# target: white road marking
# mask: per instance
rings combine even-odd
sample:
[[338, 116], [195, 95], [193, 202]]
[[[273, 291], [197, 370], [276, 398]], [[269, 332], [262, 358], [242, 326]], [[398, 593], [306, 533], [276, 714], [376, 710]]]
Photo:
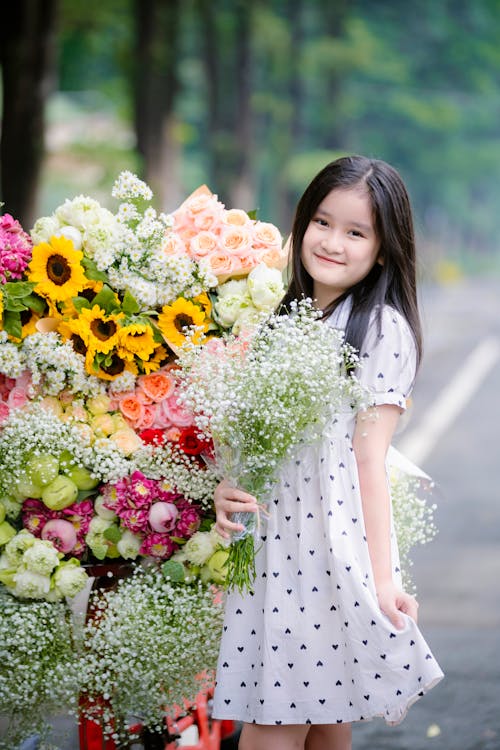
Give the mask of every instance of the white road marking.
[[401, 439], [398, 445], [398, 449], [413, 461], [418, 464], [424, 461], [478, 389], [483, 381], [500, 358], [500, 343], [498, 339], [490, 337], [480, 342], [475, 349], [471, 352], [459, 371], [424, 414], [418, 426]]

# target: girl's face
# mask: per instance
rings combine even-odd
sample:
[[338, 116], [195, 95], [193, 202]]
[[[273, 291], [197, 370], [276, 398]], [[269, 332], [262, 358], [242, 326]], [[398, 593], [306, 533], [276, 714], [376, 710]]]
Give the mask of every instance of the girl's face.
[[322, 309], [367, 276], [377, 261], [380, 262], [380, 243], [376, 235], [370, 198], [364, 190], [355, 188], [337, 188], [331, 191], [320, 204], [311, 220], [303, 238], [301, 255], [302, 263], [313, 280], [313, 295], [317, 302], [318, 307]]

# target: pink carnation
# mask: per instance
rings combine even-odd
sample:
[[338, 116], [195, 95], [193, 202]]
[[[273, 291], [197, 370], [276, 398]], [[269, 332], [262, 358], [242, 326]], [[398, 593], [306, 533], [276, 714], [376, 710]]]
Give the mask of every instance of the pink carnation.
[[190, 538], [200, 526], [200, 518], [198, 512], [194, 507], [191, 506], [182, 511], [176, 525], [175, 530], [176, 535], [183, 538]]
[[131, 509], [148, 508], [158, 495], [158, 486], [156, 481], [148, 479], [139, 471], [135, 471], [133, 474], [118, 481], [114, 486], [116, 497], [111, 503], [105, 503], [106, 507], [109, 507], [121, 516], [123, 510]]
[[148, 527], [148, 509], [127, 508], [119, 511], [119, 516], [123, 525], [124, 526], [134, 532], [146, 531]]
[[23, 274], [31, 259], [32, 249], [32, 243], [30, 237], [22, 228], [20, 223], [8, 214], [6, 214], [0, 217], [0, 279], [1, 283], [5, 283], [11, 279], [18, 279], [22, 278]]
[[167, 534], [157, 533], [150, 533], [143, 541], [139, 551], [140, 554], [152, 556], [161, 559], [167, 559], [178, 549], [178, 545], [170, 539], [170, 538]]

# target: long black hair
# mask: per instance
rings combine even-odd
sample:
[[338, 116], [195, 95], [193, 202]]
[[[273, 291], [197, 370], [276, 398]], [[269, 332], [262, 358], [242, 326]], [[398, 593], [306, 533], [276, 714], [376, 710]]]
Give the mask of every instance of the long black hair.
[[413, 334], [417, 350], [417, 365], [420, 361], [422, 350], [422, 338], [416, 290], [416, 253], [412, 211], [407, 191], [398, 172], [386, 162], [355, 155], [340, 158], [328, 164], [319, 172], [306, 189], [297, 206], [291, 237], [292, 273], [288, 289], [282, 303], [286, 308], [292, 300], [313, 296], [313, 280], [303, 265], [301, 255], [304, 235], [319, 205], [332, 190], [339, 188], [347, 189], [360, 188], [365, 189], [371, 201], [376, 236], [380, 243], [380, 263], [376, 262], [368, 275], [327, 306], [324, 311], [325, 318], [348, 296], [352, 297], [352, 306], [345, 332], [346, 340], [359, 351], [362, 346], [373, 310], [377, 309], [379, 328], [381, 323], [382, 305], [389, 304], [405, 317]]

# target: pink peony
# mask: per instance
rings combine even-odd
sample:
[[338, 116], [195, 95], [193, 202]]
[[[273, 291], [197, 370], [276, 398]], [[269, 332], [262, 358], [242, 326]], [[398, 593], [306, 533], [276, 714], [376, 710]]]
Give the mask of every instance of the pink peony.
[[73, 550], [77, 541], [77, 535], [74, 526], [68, 521], [60, 519], [54, 519], [47, 522], [43, 528], [41, 535], [42, 539], [48, 540], [52, 542], [58, 551], [66, 554]]
[[170, 539], [170, 538], [167, 534], [153, 533], [147, 536], [143, 541], [139, 551], [140, 555], [148, 555], [162, 559], [167, 559], [178, 549], [178, 545]]
[[174, 528], [179, 512], [175, 504], [168, 502], [162, 502], [161, 501], [153, 504], [150, 509], [149, 514], [149, 523], [152, 529], [156, 532], [169, 532]]
[[120, 511], [119, 516], [123, 525], [131, 531], [134, 532], [146, 531], [148, 527], [148, 511], [144, 509], [129, 508]]

